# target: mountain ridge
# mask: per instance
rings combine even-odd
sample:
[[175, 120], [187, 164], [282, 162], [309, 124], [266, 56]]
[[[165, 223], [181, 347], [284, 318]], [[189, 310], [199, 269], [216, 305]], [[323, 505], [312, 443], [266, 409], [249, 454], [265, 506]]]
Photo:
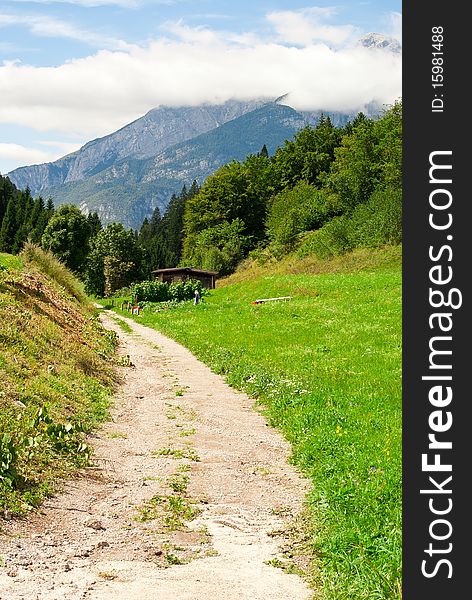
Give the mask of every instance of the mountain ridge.
[[97, 212], [104, 224], [116, 220], [129, 227], [138, 229], [145, 217], [149, 217], [157, 206], [164, 210], [172, 194], [180, 192], [184, 184], [190, 185], [194, 179], [203, 184], [204, 179], [224, 164], [233, 160], [243, 160], [248, 154], [260, 152], [264, 142], [271, 153], [287, 139], [292, 138], [295, 133], [308, 122], [291, 107], [269, 103], [196, 137], [172, 146], [153, 157], [142, 159], [126, 157], [87, 179], [70, 182], [44, 190], [55, 199], [60, 198], [62, 203], [76, 203], [84, 213]]
[[209, 131], [262, 105], [266, 100], [260, 99], [245, 102], [237, 101], [230, 101], [217, 105], [184, 106], [176, 108], [164, 106], [152, 109], [142, 116], [114, 132], [87, 142], [78, 150], [52, 162], [20, 167], [7, 174], [11, 181], [21, 189], [29, 187], [33, 195], [40, 194], [43, 190], [65, 183], [81, 180], [107, 168], [121, 159], [129, 157], [148, 158], [175, 144]]

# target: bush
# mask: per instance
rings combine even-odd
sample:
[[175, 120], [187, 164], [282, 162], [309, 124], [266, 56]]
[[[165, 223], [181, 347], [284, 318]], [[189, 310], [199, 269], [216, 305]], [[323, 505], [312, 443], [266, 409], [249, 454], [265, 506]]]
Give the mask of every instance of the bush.
[[402, 190], [381, 189], [374, 192], [366, 203], [358, 205], [351, 214], [334, 218], [319, 230], [310, 234], [300, 246], [298, 253], [301, 257], [313, 254], [320, 258], [326, 258], [344, 253], [355, 248], [372, 248], [387, 244], [399, 244], [402, 240]]
[[201, 281], [196, 280], [188, 280], [170, 284], [157, 281], [145, 281], [135, 284], [132, 289], [133, 297], [137, 296], [138, 301], [149, 302], [182, 301], [193, 299], [196, 289], [202, 297], [208, 291], [203, 288]]
[[349, 223], [349, 238], [353, 247], [373, 248], [387, 243], [396, 244], [402, 242], [402, 190], [391, 190], [387, 189], [374, 192], [366, 204], [359, 205], [353, 213]]
[[272, 242], [272, 246], [276, 253], [283, 254], [294, 246], [300, 233], [320, 227], [332, 215], [333, 210], [325, 193], [304, 182], [299, 182], [294, 188], [282, 191], [274, 198], [270, 207], [267, 220], [268, 235]]
[[195, 291], [199, 292], [200, 296], [204, 295], [204, 292], [207, 292], [206, 288], [203, 288], [201, 281], [195, 280], [186, 280], [186, 281], [175, 283], [171, 283], [169, 286], [169, 300], [182, 301], [189, 300], [194, 298]]
[[134, 298], [137, 297], [139, 301], [161, 302], [169, 299], [168, 288], [169, 288], [168, 284], [157, 281], [143, 281], [136, 284], [132, 288], [132, 293]]

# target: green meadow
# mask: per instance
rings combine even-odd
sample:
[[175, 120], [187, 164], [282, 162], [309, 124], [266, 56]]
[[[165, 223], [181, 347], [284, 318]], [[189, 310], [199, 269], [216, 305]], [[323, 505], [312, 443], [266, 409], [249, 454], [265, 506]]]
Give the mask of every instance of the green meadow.
[[[293, 448], [292, 461], [312, 482], [307, 523], [307, 541], [313, 560], [313, 576], [321, 583], [322, 597], [327, 600], [401, 598], [401, 250], [399, 246], [396, 260], [374, 261], [366, 268], [352, 266], [352, 272], [309, 274], [260, 274], [249, 279], [239, 276], [235, 282], [223, 282], [195, 307], [190, 301], [166, 308], [149, 303], [137, 319], [182, 343], [214, 370], [224, 375], [229, 383], [255, 397], [271, 424], [281, 429]], [[256, 299], [290, 296], [289, 300], [252, 304]]]

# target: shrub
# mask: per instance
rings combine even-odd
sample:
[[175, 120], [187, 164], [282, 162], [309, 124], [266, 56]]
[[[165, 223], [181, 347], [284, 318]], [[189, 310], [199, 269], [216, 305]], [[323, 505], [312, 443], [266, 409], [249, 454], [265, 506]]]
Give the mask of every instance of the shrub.
[[182, 301], [189, 300], [193, 298], [197, 289], [202, 297], [208, 291], [203, 288], [201, 281], [196, 280], [188, 280], [169, 284], [157, 281], [145, 281], [138, 283], [133, 286], [133, 297], [137, 296], [138, 301], [149, 302]]
[[334, 218], [319, 230], [312, 233], [308, 236], [298, 250], [298, 255], [302, 257], [314, 254], [319, 258], [327, 258], [344, 253], [352, 248], [348, 232], [349, 225], [347, 216], [341, 216]]
[[402, 242], [402, 190], [381, 189], [374, 192], [367, 203], [359, 205], [353, 213], [349, 223], [349, 238], [353, 247], [373, 248], [387, 243], [396, 244]]
[[169, 288], [168, 284], [157, 281], [143, 281], [134, 285], [132, 288], [133, 297], [137, 297], [139, 301], [158, 302], [169, 300], [168, 288]]
[[402, 240], [402, 190], [380, 189], [372, 194], [368, 202], [358, 205], [350, 215], [344, 215], [333, 219], [320, 229], [307, 236], [299, 249], [298, 254], [302, 256], [314, 254], [320, 258], [325, 258], [341, 254], [355, 248], [372, 248], [387, 244], [399, 244]]
[[300, 233], [320, 227], [332, 214], [333, 210], [325, 193], [304, 182], [299, 182], [294, 188], [282, 191], [274, 198], [270, 207], [266, 224], [273, 248], [283, 254], [295, 245], [297, 238]]
[[169, 300], [182, 301], [189, 300], [194, 297], [195, 291], [199, 292], [200, 296], [204, 295], [207, 290], [203, 288], [201, 281], [195, 280], [186, 280], [186, 281], [175, 283], [171, 283], [169, 286]]

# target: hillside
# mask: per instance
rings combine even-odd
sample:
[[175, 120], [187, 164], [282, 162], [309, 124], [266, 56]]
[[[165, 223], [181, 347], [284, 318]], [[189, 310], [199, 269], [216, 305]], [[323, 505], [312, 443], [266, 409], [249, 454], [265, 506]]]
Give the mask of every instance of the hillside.
[[0, 514], [22, 513], [34, 506], [53, 491], [58, 478], [71, 470], [87, 463], [90, 449], [84, 443], [84, 434], [106, 417], [110, 392], [114, 379], [110, 358], [114, 352], [114, 338], [104, 331], [95, 319], [93, 307], [80, 291], [73, 276], [53, 258], [42, 251], [30, 247], [19, 258], [0, 253], [0, 376], [2, 383], [0, 402]]

